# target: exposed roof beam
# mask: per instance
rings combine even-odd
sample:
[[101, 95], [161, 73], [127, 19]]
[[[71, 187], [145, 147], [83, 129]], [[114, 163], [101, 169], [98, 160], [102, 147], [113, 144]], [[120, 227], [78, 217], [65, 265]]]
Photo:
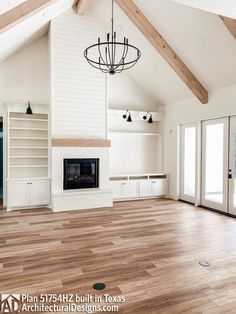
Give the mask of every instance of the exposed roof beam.
[[77, 6], [77, 14], [82, 15], [84, 15], [85, 14], [90, 2], [90, 0], [79, 0]]
[[208, 92], [184, 63], [178, 56], [161, 35], [153, 26], [149, 21], [134, 3], [132, 0], [114, 0], [126, 14], [160, 54], [168, 63], [178, 75], [190, 89], [197, 98], [205, 105], [208, 101]]
[[227, 18], [229, 17], [220, 16], [220, 18], [221, 18], [225, 25], [234, 37], [236, 40], [236, 21], [235, 19]]
[[8, 11], [1, 15], [0, 16], [0, 33], [4, 32], [15, 25], [21, 22], [27, 18], [40, 11], [57, 1], [58, 0], [36, 0], [38, 1], [32, 0], [28, 0]]

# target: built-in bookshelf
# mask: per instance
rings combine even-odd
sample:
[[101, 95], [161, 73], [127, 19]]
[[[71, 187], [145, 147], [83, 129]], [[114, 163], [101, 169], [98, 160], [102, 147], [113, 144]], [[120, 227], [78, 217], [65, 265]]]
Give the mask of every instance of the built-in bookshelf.
[[17, 112], [9, 112], [8, 119], [8, 179], [33, 178], [48, 178], [48, 114], [37, 114], [29, 115]]
[[127, 119], [122, 119], [127, 110], [111, 109], [109, 111], [108, 126], [108, 133], [112, 143], [110, 153], [110, 176], [124, 174], [128, 175], [133, 174], [162, 173], [162, 140], [164, 112], [151, 112], [153, 121], [153, 123], [147, 123], [148, 120], [144, 120], [143, 117], [146, 113], [145, 111], [138, 111], [130, 110], [132, 122], [127, 122]]

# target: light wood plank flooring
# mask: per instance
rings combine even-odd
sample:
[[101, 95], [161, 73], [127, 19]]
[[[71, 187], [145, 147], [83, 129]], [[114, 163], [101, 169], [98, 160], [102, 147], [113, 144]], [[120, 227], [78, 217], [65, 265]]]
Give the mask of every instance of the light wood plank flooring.
[[[24, 210], [12, 212], [0, 211], [0, 281], [1, 293], [74, 293], [81, 294], [88, 293], [95, 294], [92, 285], [96, 282], [104, 282], [107, 286], [105, 292], [114, 295], [124, 295], [127, 301], [121, 307], [119, 313], [145, 314], [160, 313], [166, 314], [177, 313], [236, 313], [236, 220], [228, 217], [182, 203], [169, 200], [149, 200], [121, 203], [116, 203], [114, 208], [58, 213], [52, 213], [49, 209]], [[211, 267], [205, 268], [198, 264], [202, 259], [211, 262]]]

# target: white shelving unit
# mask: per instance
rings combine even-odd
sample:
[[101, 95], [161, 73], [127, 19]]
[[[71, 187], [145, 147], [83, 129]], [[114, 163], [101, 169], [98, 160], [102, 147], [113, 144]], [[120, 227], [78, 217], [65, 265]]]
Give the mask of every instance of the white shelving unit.
[[111, 140], [110, 167], [110, 183], [113, 190], [114, 200], [122, 200], [155, 197], [159, 197], [167, 195], [168, 180], [168, 176], [162, 173], [162, 133], [164, 114], [160, 112], [152, 112], [153, 123], [149, 124], [143, 118], [146, 112], [136, 111], [131, 110], [132, 122], [128, 122], [121, 117], [127, 110], [117, 110], [111, 109], [109, 113], [108, 133]]
[[8, 112], [8, 209], [26, 207], [41, 206], [50, 204], [50, 180], [48, 176], [48, 156], [49, 148], [48, 125], [48, 115], [44, 113], [35, 113], [32, 115], [28, 115], [24, 113], [16, 112]]
[[9, 134], [8, 149], [8, 164], [9, 168], [8, 177], [9, 179], [30, 178], [48, 178], [48, 118], [47, 114], [39, 114], [27, 115], [23, 113], [15, 112], [9, 112], [8, 122], [9, 127], [8, 130]]
[[135, 173], [133, 174], [142, 173], [144, 174], [149, 173], [153, 173], [162, 172], [162, 124], [164, 117], [163, 112], [151, 112], [153, 120], [152, 124], [142, 119], [146, 112], [144, 111], [132, 111], [131, 109], [132, 122], [128, 122], [122, 117], [126, 110], [117, 110], [113, 109], [109, 110], [108, 129], [109, 136], [111, 140], [110, 167], [110, 175], [114, 175], [122, 173], [128, 173], [126, 174]]

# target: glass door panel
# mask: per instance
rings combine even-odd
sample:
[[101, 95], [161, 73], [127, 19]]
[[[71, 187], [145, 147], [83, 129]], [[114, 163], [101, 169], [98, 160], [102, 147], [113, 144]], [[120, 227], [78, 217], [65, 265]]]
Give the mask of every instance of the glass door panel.
[[227, 211], [227, 180], [228, 158], [228, 118], [224, 118], [220, 119], [216, 119], [202, 122], [202, 197], [201, 204], [204, 206], [219, 210], [225, 212]]
[[196, 156], [197, 134], [197, 129], [195, 124], [190, 125], [183, 125], [181, 128], [181, 169], [180, 196], [182, 200], [188, 201], [194, 203], [196, 198]]

